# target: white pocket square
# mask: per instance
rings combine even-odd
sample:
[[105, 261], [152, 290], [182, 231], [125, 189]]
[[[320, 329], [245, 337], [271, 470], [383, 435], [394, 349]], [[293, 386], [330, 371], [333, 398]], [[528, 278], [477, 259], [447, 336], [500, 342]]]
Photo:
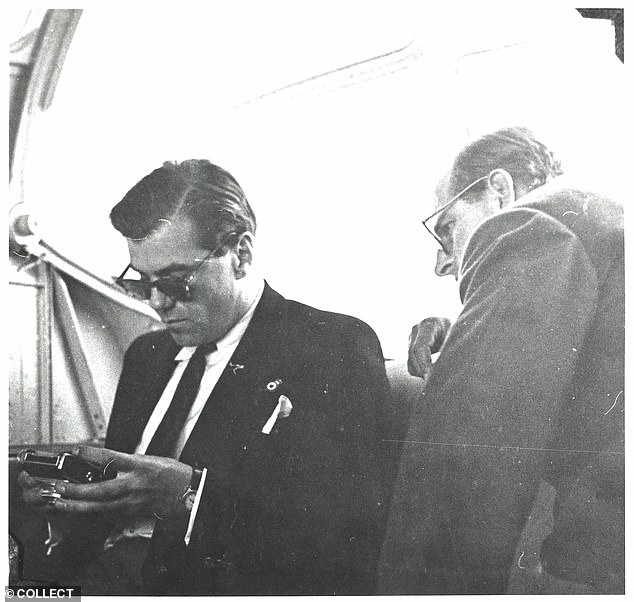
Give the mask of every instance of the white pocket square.
[[292, 408], [292, 404], [289, 398], [284, 395], [280, 395], [278, 402], [272, 414], [263, 427], [261, 432], [268, 435], [270, 433], [278, 418], [285, 418], [290, 415]]

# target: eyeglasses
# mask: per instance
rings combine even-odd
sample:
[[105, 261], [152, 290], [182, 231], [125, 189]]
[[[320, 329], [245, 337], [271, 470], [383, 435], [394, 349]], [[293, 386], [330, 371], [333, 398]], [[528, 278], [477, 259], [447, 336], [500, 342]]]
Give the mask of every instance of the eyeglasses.
[[199, 264], [186, 275], [178, 276], [165, 276], [152, 281], [138, 280], [123, 278], [132, 265], [128, 265], [119, 277], [114, 279], [115, 283], [123, 288], [127, 294], [134, 298], [144, 301], [148, 301], [151, 297], [152, 289], [155, 288], [163, 294], [175, 301], [190, 301], [192, 297], [190, 286], [196, 275], [204, 263], [211, 257], [216, 255], [221, 248], [227, 243], [230, 238], [236, 236], [238, 233], [232, 233], [222, 239], [220, 243], [201, 260]]
[[439, 208], [433, 213], [422, 221], [422, 224], [425, 228], [438, 243], [442, 249], [446, 252], [445, 246], [440, 239], [435, 233], [435, 225], [427, 225], [432, 219], [436, 218], [434, 224], [438, 222], [439, 217], [438, 216], [456, 202], [467, 192], [481, 182], [488, 179], [490, 175], [486, 175], [476, 180], [461, 191], [450, 200]]

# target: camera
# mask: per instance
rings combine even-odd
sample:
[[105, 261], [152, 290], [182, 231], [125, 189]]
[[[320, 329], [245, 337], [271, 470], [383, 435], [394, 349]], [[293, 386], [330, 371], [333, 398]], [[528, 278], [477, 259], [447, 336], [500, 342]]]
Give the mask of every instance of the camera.
[[18, 462], [24, 470], [32, 476], [38, 478], [44, 478], [61, 480], [78, 483], [93, 483], [111, 479], [117, 477], [117, 472], [112, 465], [112, 460], [103, 466], [97, 465], [68, 452], [63, 452], [58, 454], [42, 452], [31, 450], [21, 450], [17, 456]]

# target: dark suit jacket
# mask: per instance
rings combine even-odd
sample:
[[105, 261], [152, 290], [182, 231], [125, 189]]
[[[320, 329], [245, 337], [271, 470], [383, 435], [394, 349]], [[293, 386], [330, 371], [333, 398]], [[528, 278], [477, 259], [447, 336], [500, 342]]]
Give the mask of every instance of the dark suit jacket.
[[544, 569], [559, 577], [589, 584], [623, 583], [624, 531], [624, 259], [622, 206], [595, 194], [554, 184], [540, 188], [478, 227], [468, 243], [461, 266], [460, 292], [464, 307], [447, 338], [427, 384], [422, 401], [414, 409], [393, 501], [381, 563], [380, 591], [392, 593], [504, 593], [515, 548], [542, 477], [556, 488], [554, 526], [540, 553]]
[[[184, 522], [158, 521], [143, 575], [149, 592], [183, 594], [357, 594], [373, 592], [386, 506], [384, 476], [385, 460], [381, 460], [381, 427], [389, 396], [383, 356], [375, 333], [364, 323], [351, 317], [325, 312], [283, 298], [267, 285], [248, 329], [208, 401], [181, 455], [181, 461], [209, 470], [190, 545], [183, 546]], [[127, 351], [108, 429], [106, 447], [132, 453], [140, 439], [143, 429], [172, 372], [178, 348], [167, 331], [142, 335]], [[290, 417], [279, 419], [269, 436], [260, 432], [283, 393], [293, 405]], [[281, 383], [272, 391], [266, 386], [279, 379]]]

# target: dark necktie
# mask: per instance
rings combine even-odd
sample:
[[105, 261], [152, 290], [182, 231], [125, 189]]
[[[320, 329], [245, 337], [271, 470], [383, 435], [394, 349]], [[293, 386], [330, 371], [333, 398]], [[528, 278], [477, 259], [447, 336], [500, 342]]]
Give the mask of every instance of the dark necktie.
[[167, 457], [172, 457], [175, 445], [182, 430], [200, 387], [200, 382], [205, 370], [206, 362], [205, 355], [218, 349], [214, 343], [198, 346], [196, 350], [190, 359], [177, 387], [170, 405], [149, 444], [145, 454]]

